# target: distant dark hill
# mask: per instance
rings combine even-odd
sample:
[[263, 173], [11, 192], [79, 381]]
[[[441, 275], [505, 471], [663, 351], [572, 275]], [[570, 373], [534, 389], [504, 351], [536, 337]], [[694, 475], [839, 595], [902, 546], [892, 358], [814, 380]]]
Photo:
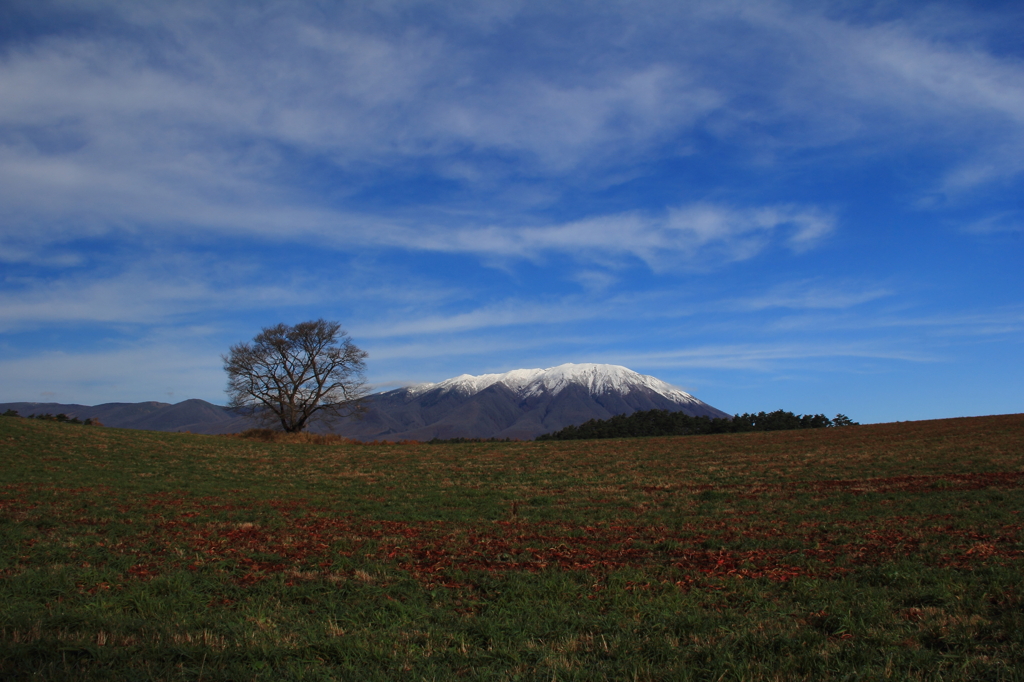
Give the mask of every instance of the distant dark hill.
[[99, 420], [102, 424], [109, 427], [161, 431], [190, 431], [194, 433], [215, 434], [239, 432], [255, 425], [252, 421], [225, 408], [197, 399], [191, 399], [175, 404], [156, 402], [130, 403], [109, 403], [93, 406], [73, 404], [22, 402], [0, 404], [0, 413], [10, 409], [17, 411], [20, 416], [26, 417], [45, 414], [64, 414], [71, 418]]
[[[398, 389], [370, 396], [367, 403], [368, 410], [362, 419], [313, 423], [311, 431], [333, 433], [363, 440], [422, 440], [460, 438], [497, 438], [528, 439], [591, 420], [655, 409], [720, 419], [729, 415], [660, 380], [614, 365], [568, 364], [544, 370], [533, 369], [478, 376], [464, 375], [438, 383]], [[225, 408], [195, 398], [174, 404], [156, 402], [134, 403], [111, 403], [94, 406], [25, 402], [0, 404], [0, 413], [11, 408], [23, 416], [63, 413], [70, 417], [97, 419], [109, 427], [214, 434], [240, 432], [256, 423]]]
[[[126, 421], [122, 427], [127, 428], [162, 431], [192, 431], [198, 433], [214, 433], [233, 432], [237, 427], [248, 428], [248, 421], [223, 407], [214, 405], [200, 399], [191, 399], [172, 405], [166, 405], [161, 408]], [[115, 426], [111, 422], [108, 426]]]
[[74, 404], [23, 402], [0, 404], [0, 411], [12, 409], [25, 417], [34, 415], [63, 413], [70, 417], [97, 419], [105, 425], [127, 428], [136, 428], [129, 425], [172, 405], [151, 401], [138, 403], [109, 403], [93, 406]]

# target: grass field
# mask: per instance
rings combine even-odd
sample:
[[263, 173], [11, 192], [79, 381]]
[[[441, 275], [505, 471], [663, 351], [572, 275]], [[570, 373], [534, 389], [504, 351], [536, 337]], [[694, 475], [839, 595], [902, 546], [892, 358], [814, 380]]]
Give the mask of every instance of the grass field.
[[655, 439], [438, 445], [287, 445], [209, 436], [130, 431], [0, 417], [0, 678], [7, 680], [554, 680], [885, 679], [1024, 680], [1024, 414], [801, 431]]

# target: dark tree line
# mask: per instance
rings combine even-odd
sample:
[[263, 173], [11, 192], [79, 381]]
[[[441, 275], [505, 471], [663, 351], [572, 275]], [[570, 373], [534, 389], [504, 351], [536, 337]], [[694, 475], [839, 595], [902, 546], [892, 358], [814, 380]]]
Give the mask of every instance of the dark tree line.
[[559, 431], [538, 436], [536, 440], [564, 440], [664, 436], [692, 435], [837, 427], [857, 424], [841, 413], [831, 420], [823, 415], [797, 415], [791, 412], [779, 410], [768, 413], [762, 411], [755, 414], [744, 413], [731, 418], [711, 418], [704, 416], [693, 417], [682, 412], [673, 412], [655, 409], [626, 415], [617, 415], [605, 420], [591, 420], [578, 426], [568, 426]]
[[[63, 413], [55, 415], [48, 413], [38, 415], [32, 414], [26, 418], [66, 423], [88, 425], [98, 425], [102, 426], [99, 421], [91, 418], [87, 418], [83, 421], [75, 417], [69, 417]], [[15, 410], [9, 409], [0, 416], [9, 417], [20, 417], [19, 413]]]

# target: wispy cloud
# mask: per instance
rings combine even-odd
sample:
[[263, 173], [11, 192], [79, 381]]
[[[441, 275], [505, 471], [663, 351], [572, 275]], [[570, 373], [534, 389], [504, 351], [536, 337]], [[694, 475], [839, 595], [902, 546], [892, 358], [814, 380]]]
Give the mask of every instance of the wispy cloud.
[[929, 312], [902, 303], [894, 306], [881, 306], [867, 314], [859, 314], [855, 311], [824, 311], [820, 314], [795, 315], [780, 319], [772, 326], [779, 330], [793, 330], [827, 329], [838, 332], [853, 330], [886, 329], [927, 330], [932, 339], [938, 336], [980, 336], [1024, 331], [1024, 309], [1017, 305], [987, 307], [983, 310], [963, 310], [948, 308], [939, 313]]
[[259, 273], [240, 265], [211, 267], [209, 259], [149, 258], [119, 272], [103, 275], [87, 270], [55, 279], [22, 279], [16, 287], [9, 286], [0, 291], [0, 331], [6, 332], [52, 325], [109, 324], [153, 325], [181, 321], [215, 311], [294, 306], [309, 303], [312, 297], [326, 298], [328, 292], [312, 283], [299, 280], [291, 274], [270, 282], [258, 281]]
[[[223, 402], [224, 377], [218, 352], [198, 344], [184, 345], [179, 338], [175, 343], [133, 342], [130, 347], [113, 347], [105, 350], [80, 352], [71, 351], [38, 353], [28, 357], [0, 360], [0, 373], [4, 378], [0, 400], [13, 401], [98, 403], [143, 401], [161, 399], [171, 402], [201, 396], [215, 402]], [[137, 380], [142, 367], [148, 380], [143, 385]], [[178, 397], [169, 400], [168, 393]]]
[[812, 207], [773, 206], [744, 209], [706, 203], [672, 207], [660, 216], [637, 212], [600, 216], [560, 224], [520, 227], [489, 226], [442, 230], [425, 229], [416, 234], [405, 234], [404, 242], [426, 250], [462, 252], [510, 257], [535, 258], [550, 252], [574, 254], [578, 258], [632, 256], [655, 268], [684, 264], [701, 268], [754, 257], [770, 245], [781, 242], [796, 252], [809, 248], [832, 230], [835, 224], [835, 217]]
[[750, 369], [766, 371], [781, 365], [820, 359], [857, 358], [911, 362], [933, 362], [939, 359], [935, 355], [911, 350], [888, 347], [877, 342], [854, 342], [846, 343], [827, 342], [823, 343], [778, 343], [721, 345], [697, 347], [676, 351], [625, 354], [621, 356], [625, 361], [651, 367], [675, 368]]
[[[847, 22], [770, 3], [734, 3], [723, 9], [698, 4], [688, 8], [663, 6], [665, 28], [637, 20], [636, 9], [612, 8], [609, 13], [579, 19], [606, 43], [561, 35], [559, 50], [523, 28], [533, 10], [506, 10], [500, 23], [453, 28], [405, 23], [401, 12], [347, 9], [322, 14], [305, 7], [288, 16], [254, 11], [244, 27], [228, 28], [222, 7], [204, 11], [173, 4], [138, 11], [112, 4], [98, 10], [137, 30], [94, 37], [70, 33], [7, 49], [0, 62], [0, 193], [13, 229], [59, 218], [78, 236], [148, 219], [266, 235], [301, 234], [307, 229], [349, 229], [381, 220], [352, 210], [338, 211], [310, 198], [294, 180], [298, 164], [327, 159], [347, 191], [358, 191], [380, 173], [447, 173], [451, 169], [480, 187], [494, 187], [527, 175], [567, 182], [622, 172], [622, 163], [689, 155], [693, 136], [711, 132], [756, 150], [831, 145], [842, 139], [901, 140], [902, 145], [947, 144], [952, 135], [970, 141], [972, 152], [951, 152], [942, 184], [961, 188], [1019, 172], [1024, 133], [1024, 66], [927, 31], [934, 24], [910, 14], [887, 22]], [[501, 230], [455, 228], [448, 247], [471, 250], [492, 239], [518, 250], [557, 246], [591, 226], [600, 242], [605, 221], [641, 230], [647, 250], [661, 249], [660, 239], [625, 216], [573, 224], [558, 223], [522, 230], [504, 240]], [[559, 70], [547, 59], [509, 61], [507, 54], [480, 41], [516, 29], [515, 36], [546, 57], [564, 54]], [[812, 243], [824, 222], [804, 219], [791, 243]], [[777, 208], [741, 209], [743, 224], [780, 220], [752, 215]], [[689, 236], [701, 236], [691, 208], [684, 218]], [[629, 58], [631, 47], [651, 44], [643, 62]], [[670, 27], [694, 39], [670, 41], [662, 32]], [[500, 72], [491, 68], [497, 59], [507, 62]]]
[[[800, 144], [798, 137], [813, 145], [860, 139], [870, 144], [882, 139], [907, 150], [933, 144], [946, 161], [935, 178], [934, 190], [959, 191], [1019, 174], [1024, 168], [1024, 63], [1014, 57], [998, 56], [978, 38], [1004, 20], [997, 10], [985, 16], [942, 5], [891, 13], [888, 17], [849, 21], [798, 11], [783, 3], [744, 4], [743, 15], [764, 41], [773, 36], [792, 58], [779, 60], [771, 49], [764, 69], [782, 68], [768, 97], [779, 106], [770, 110], [781, 121], [788, 121], [786, 144]], [[763, 41], [755, 40], [755, 50], [765, 47]]]
[[509, 298], [493, 303], [475, 307], [466, 311], [450, 313], [436, 313], [418, 316], [410, 316], [361, 325], [358, 330], [360, 336], [371, 339], [458, 333], [515, 326], [520, 328], [535, 325], [564, 325], [592, 319], [607, 319], [621, 314], [628, 305], [629, 297], [606, 299], [598, 301], [577, 296], [568, 296], [548, 302]]
[[1024, 232], [1024, 211], [1003, 211], [971, 222], [963, 228], [965, 232], [976, 234], [991, 234], [1007, 232]]
[[803, 309], [844, 309], [890, 296], [895, 292], [889, 289], [875, 286], [866, 288], [860, 285], [848, 283], [844, 286], [834, 284], [823, 286], [820, 282], [804, 281], [777, 285], [764, 294], [748, 296], [729, 302], [722, 302], [725, 306], [738, 310], [753, 311], [766, 310], [774, 308]]

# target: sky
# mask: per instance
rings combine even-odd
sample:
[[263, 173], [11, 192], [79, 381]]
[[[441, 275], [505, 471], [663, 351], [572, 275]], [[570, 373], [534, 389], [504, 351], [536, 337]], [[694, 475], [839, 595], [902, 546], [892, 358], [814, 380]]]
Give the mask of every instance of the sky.
[[367, 358], [367, 380], [378, 390], [458, 376], [586, 362], [617, 364], [658, 377], [729, 413], [778, 410], [845, 415], [864, 423], [1023, 412], [1024, 406], [1024, 5], [1019, 2], [527, 1], [179, 2], [4, 0], [0, 10], [0, 402], [226, 401], [222, 353], [272, 325], [322, 318], [339, 321]]

